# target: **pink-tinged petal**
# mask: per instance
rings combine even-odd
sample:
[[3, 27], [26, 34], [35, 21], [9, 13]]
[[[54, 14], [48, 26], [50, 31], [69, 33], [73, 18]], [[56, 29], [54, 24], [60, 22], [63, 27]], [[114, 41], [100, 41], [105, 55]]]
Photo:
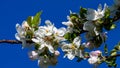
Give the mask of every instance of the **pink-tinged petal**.
[[54, 52], [55, 56], [59, 56], [60, 54], [61, 53], [57, 50]]
[[94, 64], [98, 61], [97, 57], [92, 57], [88, 59], [88, 61], [90, 64]]
[[92, 56], [97, 57], [101, 54], [101, 51], [99, 50], [94, 51], [90, 52], [90, 57], [94, 57]]

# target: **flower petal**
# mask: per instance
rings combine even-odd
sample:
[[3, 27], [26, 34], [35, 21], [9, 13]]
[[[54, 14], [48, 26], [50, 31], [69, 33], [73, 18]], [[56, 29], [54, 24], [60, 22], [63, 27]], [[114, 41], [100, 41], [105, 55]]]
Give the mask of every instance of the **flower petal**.
[[70, 53], [67, 54], [68, 59], [72, 60], [76, 57]]
[[97, 57], [92, 57], [88, 59], [88, 61], [90, 64], [94, 64], [98, 61]]
[[18, 24], [16, 24], [16, 29], [18, 33], [18, 34], [23, 35], [25, 32], [23, 28]]
[[53, 47], [51, 45], [47, 45], [48, 48], [51, 53], [54, 53], [55, 52]]
[[38, 53], [36, 51], [32, 51], [28, 53], [29, 57], [29, 58], [33, 60], [38, 59]]
[[76, 37], [73, 41], [73, 42], [77, 47], [78, 49], [81, 43], [81, 40], [79, 35], [78, 37]]
[[15, 37], [16, 39], [20, 41], [21, 40], [19, 34], [17, 33], [16, 32]]
[[62, 27], [63, 28], [58, 29], [58, 30], [57, 33], [58, 31], [58, 36], [64, 36], [65, 32], [66, 34], [66, 29]]
[[73, 26], [73, 23], [70, 21], [66, 21], [68, 22], [63, 22], [61, 23], [67, 26]]
[[38, 44], [40, 44], [40, 41], [38, 39], [32, 38], [32, 41]]
[[84, 23], [83, 30], [92, 31], [93, 31], [95, 27], [93, 23], [90, 21], [88, 21]]

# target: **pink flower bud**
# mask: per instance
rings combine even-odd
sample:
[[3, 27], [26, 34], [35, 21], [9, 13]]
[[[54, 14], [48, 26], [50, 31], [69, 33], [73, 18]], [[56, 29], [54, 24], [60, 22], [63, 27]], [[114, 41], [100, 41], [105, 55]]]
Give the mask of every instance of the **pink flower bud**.
[[60, 54], [61, 53], [57, 50], [54, 52], [55, 56], [59, 56]]
[[90, 54], [90, 56], [96, 56], [96, 57], [100, 55], [101, 53], [101, 51], [99, 50], [95, 50], [97, 51], [92, 51]]

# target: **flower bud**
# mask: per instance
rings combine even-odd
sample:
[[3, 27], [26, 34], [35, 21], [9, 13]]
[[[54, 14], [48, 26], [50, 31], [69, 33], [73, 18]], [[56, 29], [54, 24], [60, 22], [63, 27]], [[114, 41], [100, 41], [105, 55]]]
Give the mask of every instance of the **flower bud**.
[[55, 56], [59, 56], [60, 54], [61, 53], [57, 50], [54, 52]]

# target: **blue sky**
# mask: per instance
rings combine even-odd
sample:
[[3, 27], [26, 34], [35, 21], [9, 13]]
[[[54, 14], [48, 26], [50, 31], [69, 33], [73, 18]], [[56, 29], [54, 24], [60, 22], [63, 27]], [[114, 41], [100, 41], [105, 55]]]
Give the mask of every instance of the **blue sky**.
[[[113, 0], [0, 0], [0, 39], [15, 39], [14, 35], [16, 32], [15, 26], [17, 22], [18, 23], [21, 24], [24, 19], [25, 21], [27, 17], [35, 15], [38, 11], [42, 10], [43, 12], [41, 16], [42, 20], [41, 25], [43, 25], [45, 20], [49, 20], [54, 23], [57, 27], [59, 27], [64, 26], [60, 23], [63, 21], [67, 21], [67, 15], [69, 15], [69, 10], [73, 11], [74, 12], [79, 12], [80, 5], [81, 6], [87, 8], [92, 8], [96, 9], [98, 5], [99, 4], [101, 3], [103, 5], [105, 3], [109, 5], [111, 5], [113, 2]], [[19, 43], [19, 45], [15, 44], [14, 45], [8, 44], [0, 44], [0, 68], [39, 68], [37, 65], [37, 61], [32, 61], [28, 58], [28, 54], [26, 53], [30, 50], [26, 49], [22, 49], [22, 47]], [[75, 60], [71, 61], [67, 59], [63, 59], [63, 53], [61, 53], [61, 55], [58, 59], [58, 64], [54, 67], [49, 67], [52, 68], [66, 68], [64, 67], [73, 68], [73, 67], [75, 68], [79, 67], [80, 68], [92, 68], [92, 65], [88, 65], [90, 64], [86, 61], [83, 61], [79, 63], [78, 64]], [[120, 23], [117, 23], [117, 28], [109, 32], [108, 33], [108, 38], [107, 42], [109, 46], [107, 46], [111, 49], [120, 39], [119, 40], [120, 36], [119, 34], [120, 32]], [[103, 64], [99, 66], [99, 68], [103, 68], [108, 67], [104, 64]], [[119, 60], [120, 58], [117, 59]], [[118, 62], [120, 61], [116, 61]], [[120, 66], [120, 63], [119, 64]]]

